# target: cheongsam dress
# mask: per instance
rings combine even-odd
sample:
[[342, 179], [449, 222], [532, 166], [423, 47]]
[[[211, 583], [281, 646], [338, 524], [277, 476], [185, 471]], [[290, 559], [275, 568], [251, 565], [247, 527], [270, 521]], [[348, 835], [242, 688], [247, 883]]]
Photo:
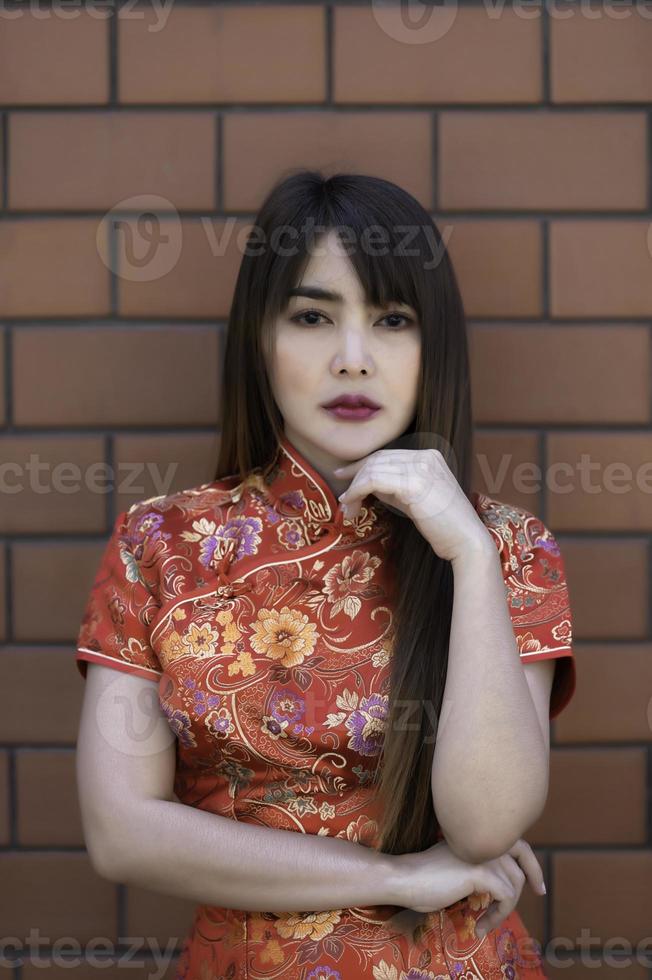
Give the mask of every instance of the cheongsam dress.
[[[372, 848], [378, 844], [380, 824], [370, 788], [384, 733], [392, 643], [391, 583], [386, 555], [389, 526], [387, 514], [378, 498], [368, 494], [353, 522], [345, 519], [330, 486], [285, 436], [272, 469], [253, 471], [243, 482], [234, 476], [138, 502], [118, 515], [97, 571], [78, 635], [76, 662], [83, 677], [90, 661], [157, 681], [159, 705], [176, 737], [175, 794], [182, 803], [236, 820], [298, 833], [337, 836]], [[516, 909], [482, 940], [475, 938], [474, 924], [490, 901], [488, 893], [475, 893], [427, 916], [391, 905], [280, 913], [199, 905], [177, 962], [176, 980], [368, 980], [473, 980], [514, 980], [546, 977], [539, 944], [529, 936]], [[472, 502], [499, 549], [507, 600], [522, 663], [556, 658], [549, 718], [557, 716], [575, 693], [575, 671], [568, 592], [561, 553], [551, 531], [528, 511], [474, 491]]]

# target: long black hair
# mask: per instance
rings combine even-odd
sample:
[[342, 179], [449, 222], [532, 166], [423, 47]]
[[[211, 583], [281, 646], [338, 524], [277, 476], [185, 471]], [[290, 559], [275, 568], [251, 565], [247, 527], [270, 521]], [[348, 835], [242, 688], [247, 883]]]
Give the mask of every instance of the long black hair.
[[[215, 479], [238, 472], [242, 479], [255, 468], [268, 466], [275, 457], [284, 423], [272, 394], [265, 366], [265, 356], [271, 354], [271, 333], [265, 327], [286, 308], [288, 291], [299, 283], [317, 234], [346, 227], [346, 251], [370, 303], [380, 307], [395, 301], [409, 304], [417, 311], [422, 333], [420, 374], [416, 411], [412, 425], [399, 437], [401, 448], [433, 448], [433, 435], [462, 489], [469, 496], [473, 436], [466, 323], [460, 291], [445, 244], [431, 216], [412, 195], [388, 180], [360, 174], [338, 173], [329, 177], [306, 169], [279, 180], [259, 209], [239, 270], [227, 327], [221, 413], [221, 443]], [[453, 597], [452, 563], [440, 558], [411, 521], [389, 509], [390, 537], [388, 557], [394, 568], [394, 634], [387, 724], [376, 773], [376, 790], [383, 804], [379, 850], [394, 854], [421, 851], [435, 843], [439, 828], [432, 805], [431, 772], [435, 739], [446, 677]], [[405, 724], [405, 703], [410, 704], [409, 724]]]

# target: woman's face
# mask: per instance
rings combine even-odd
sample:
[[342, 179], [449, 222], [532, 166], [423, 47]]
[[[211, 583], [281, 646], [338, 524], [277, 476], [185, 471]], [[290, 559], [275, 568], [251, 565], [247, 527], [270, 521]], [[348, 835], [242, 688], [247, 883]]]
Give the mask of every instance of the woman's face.
[[[405, 431], [413, 419], [416, 408], [421, 349], [421, 334], [416, 309], [394, 302], [384, 309], [367, 307], [361, 285], [347, 256], [340, 253], [335, 232], [330, 232], [320, 241], [320, 247], [312, 254], [301, 281], [286, 308], [272, 325], [272, 359], [266, 364], [273, 395], [284, 420], [285, 435], [337, 492], [350, 483], [350, 478], [342, 480], [331, 475], [334, 468], [372, 453]], [[342, 394], [364, 394], [382, 407], [365, 421], [351, 421], [336, 417], [321, 406]], [[327, 290], [330, 296], [310, 294], [313, 290]]]

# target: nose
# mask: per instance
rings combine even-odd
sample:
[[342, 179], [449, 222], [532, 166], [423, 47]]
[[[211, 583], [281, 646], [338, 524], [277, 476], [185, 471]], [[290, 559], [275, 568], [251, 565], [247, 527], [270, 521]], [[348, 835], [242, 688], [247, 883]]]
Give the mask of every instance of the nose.
[[340, 373], [344, 371], [353, 375], [361, 373], [368, 374], [373, 373], [373, 361], [366, 332], [361, 328], [355, 325], [344, 325], [339, 333], [336, 352], [334, 356], [332, 365], [334, 373]]

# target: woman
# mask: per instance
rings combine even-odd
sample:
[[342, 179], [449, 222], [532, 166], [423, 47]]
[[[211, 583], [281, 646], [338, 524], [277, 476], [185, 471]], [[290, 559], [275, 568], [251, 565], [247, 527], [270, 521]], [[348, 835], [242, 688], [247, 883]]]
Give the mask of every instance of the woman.
[[[549, 719], [560, 713], [576, 689], [570, 612], [562, 558], [551, 531], [530, 512], [469, 489], [472, 437], [468, 354], [463, 306], [449, 256], [428, 213], [404, 190], [376, 177], [299, 172], [278, 183], [258, 213], [236, 283], [225, 352], [220, 459], [213, 482], [137, 503], [118, 516], [93, 587], [78, 639], [77, 664], [88, 680], [78, 750], [79, 791], [88, 850], [103, 876], [199, 901], [177, 968], [178, 980], [279, 977], [289, 980], [546, 977], [541, 957], [515, 909], [525, 880], [541, 895], [542, 871], [522, 835], [544, 809], [548, 786]], [[145, 731], [134, 718], [155, 686], [157, 697]]]

